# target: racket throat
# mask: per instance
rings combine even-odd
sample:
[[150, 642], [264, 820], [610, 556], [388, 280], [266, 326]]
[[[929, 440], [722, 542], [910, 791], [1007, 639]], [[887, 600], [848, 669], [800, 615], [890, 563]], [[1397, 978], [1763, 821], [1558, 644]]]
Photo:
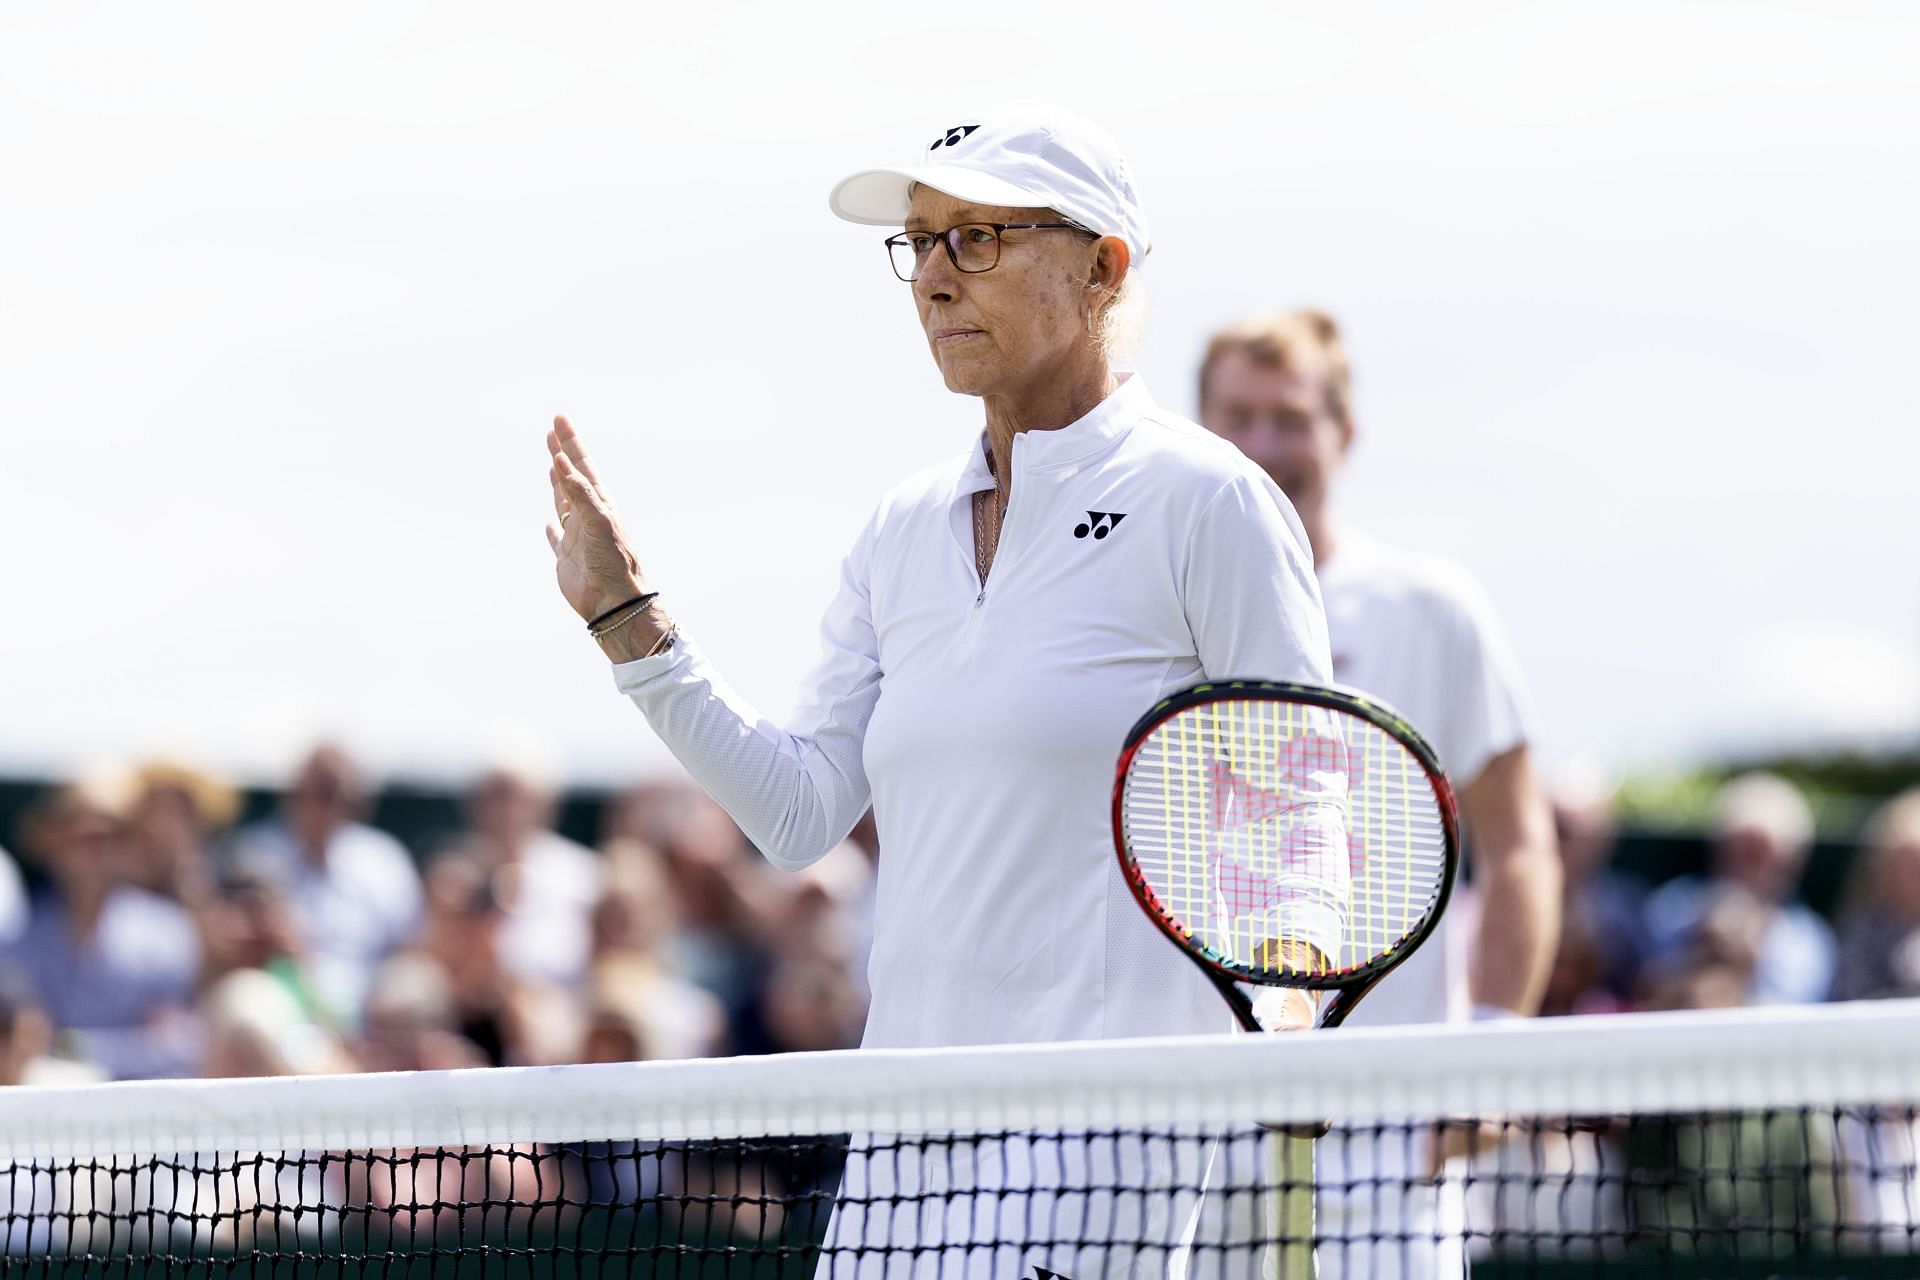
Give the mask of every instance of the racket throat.
[[1266, 1030], [1258, 1020], [1251, 999], [1238, 984], [1210, 966], [1201, 965], [1202, 969], [1212, 981], [1231, 1010], [1242, 1030], [1251, 1033], [1260, 1033]]
[[[1283, 988], [1289, 991], [1299, 991], [1316, 1001], [1315, 1027], [1324, 1030], [1340, 1026], [1375, 983], [1371, 981], [1357, 987], [1338, 988], [1320, 992], [1295, 987]], [[1241, 1029], [1250, 1033], [1264, 1033], [1275, 1029], [1262, 1022], [1255, 1007], [1254, 1001], [1239, 984], [1209, 965], [1202, 968], [1228, 1005]]]

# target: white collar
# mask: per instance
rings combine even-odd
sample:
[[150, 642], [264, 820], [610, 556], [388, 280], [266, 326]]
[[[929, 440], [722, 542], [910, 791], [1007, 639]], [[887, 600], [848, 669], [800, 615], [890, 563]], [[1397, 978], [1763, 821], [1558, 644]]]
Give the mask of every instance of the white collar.
[[[1070, 467], [1112, 446], [1129, 432], [1134, 423], [1156, 405], [1142, 375], [1129, 371], [1116, 371], [1117, 388], [1080, 418], [1058, 429], [1024, 431], [1014, 438], [1014, 462], [1017, 471], [1024, 472]], [[983, 429], [960, 477], [959, 492], [968, 493], [993, 488], [994, 480], [988, 465], [988, 437]]]

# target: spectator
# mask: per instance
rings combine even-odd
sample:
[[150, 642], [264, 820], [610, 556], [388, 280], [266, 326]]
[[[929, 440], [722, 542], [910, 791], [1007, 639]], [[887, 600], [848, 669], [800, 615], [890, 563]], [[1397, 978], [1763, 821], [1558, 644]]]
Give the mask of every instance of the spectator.
[[1637, 1003], [1648, 1010], [1659, 1011], [1735, 1008], [1752, 1002], [1751, 995], [1775, 907], [1741, 884], [1721, 883], [1710, 886], [1701, 897], [1702, 911], [1684, 936], [1682, 949], [1668, 956], [1663, 963], [1649, 968]]
[[437, 964], [448, 983], [454, 1011], [453, 1029], [477, 1048], [488, 1065], [506, 1064], [509, 980], [501, 968], [499, 939], [506, 919], [488, 871], [475, 858], [452, 853], [432, 860], [425, 875], [427, 912], [415, 947], [405, 954], [425, 956]]
[[[369, 1036], [375, 1045], [386, 1035], [388, 1052], [398, 1045], [401, 1060], [428, 1054], [443, 1065], [544, 1065], [576, 1060], [581, 1047], [584, 1012], [575, 991], [540, 978], [515, 975], [504, 967], [502, 945], [511, 920], [493, 886], [502, 877], [468, 853], [448, 853], [433, 860], [426, 872], [428, 911], [417, 945], [393, 957], [379, 972], [367, 1015]], [[424, 1069], [390, 1063], [385, 1069]]]
[[365, 784], [357, 767], [338, 746], [318, 746], [300, 766], [276, 819], [241, 832], [235, 853], [281, 887], [310, 960], [313, 986], [332, 1023], [346, 1027], [355, 1026], [376, 964], [413, 935], [421, 910], [420, 878], [405, 848], [390, 835], [357, 821], [366, 808]]
[[28, 895], [18, 865], [4, 847], [0, 847], [0, 947], [4, 947], [20, 936], [27, 926], [29, 915]]
[[598, 844], [603, 850], [623, 841], [633, 841], [656, 848], [661, 846], [670, 827], [686, 804], [689, 796], [699, 792], [687, 779], [655, 777], [641, 781], [609, 797], [602, 810]]
[[522, 1066], [544, 1066], [577, 1063], [587, 1032], [587, 1009], [578, 991], [536, 979], [513, 982], [507, 989], [503, 1003], [503, 1065]]
[[625, 1060], [606, 1056], [624, 1043], [623, 1035], [631, 1032], [633, 1056], [654, 1059], [710, 1056], [722, 1052], [726, 1043], [726, 1014], [714, 995], [685, 979], [675, 968], [672, 945], [680, 921], [677, 895], [661, 854], [646, 845], [628, 839], [607, 847], [607, 886], [592, 915], [592, 973], [593, 1011], [584, 1058], [589, 1061]]
[[1826, 998], [1835, 969], [1832, 933], [1817, 915], [1793, 898], [1813, 837], [1812, 815], [1804, 799], [1792, 785], [1774, 775], [1755, 773], [1736, 778], [1720, 790], [1707, 875], [1683, 877], [1664, 885], [1648, 898], [1645, 913], [1650, 958], [1667, 975], [1700, 948], [1735, 944], [1726, 922], [1740, 916], [1740, 927], [1759, 931], [1746, 997], [1749, 1004], [1808, 1003]]
[[200, 1003], [207, 1047], [199, 1075], [212, 1079], [327, 1073], [348, 1069], [351, 1065], [339, 1043], [313, 1019], [296, 994], [279, 978], [259, 969], [237, 969], [209, 985]]
[[[805, 1047], [841, 1047], [856, 1042], [867, 997], [865, 966], [872, 933], [873, 854], [850, 841], [800, 873], [771, 877], [727, 813], [704, 793], [683, 783], [650, 782], [627, 790], [610, 807], [606, 825], [610, 868], [630, 856], [645, 891], [613, 894], [601, 905], [607, 921], [617, 918], [632, 898], [644, 899], [651, 919], [669, 899], [677, 909], [671, 930], [656, 919], [649, 930], [671, 944], [648, 963], [681, 974], [719, 999], [726, 1012], [731, 1049], [754, 1054]], [[654, 1027], [655, 1051], [661, 1056], [676, 1056]], [[816, 1014], [825, 1021], [818, 1027], [801, 1027], [801, 1021]], [[669, 876], [664, 886], [654, 883], [663, 864]], [[656, 1002], [644, 1017], [658, 1018], [661, 1006]], [[689, 1008], [678, 995], [667, 1007]]]
[[797, 955], [778, 958], [763, 987], [761, 1016], [773, 1049], [779, 1053], [848, 1048], [858, 1045], [868, 1005], [862, 989], [853, 981], [847, 965], [816, 955]]
[[[22, 1159], [0, 1162], [0, 1214], [6, 1221], [0, 1232], [0, 1256], [41, 1259], [74, 1251], [75, 1236], [85, 1236], [85, 1224], [94, 1206], [111, 1202], [110, 1177], [104, 1170], [65, 1169], [45, 1160]], [[54, 1035], [51, 1022], [22, 983], [0, 976], [0, 1087], [19, 1085], [72, 1085], [93, 1083], [101, 1077], [96, 1068], [47, 1056]]]
[[23, 983], [9, 977], [0, 977], [0, 1087], [15, 1085], [67, 1085], [93, 1083], [103, 1078], [97, 1067], [52, 1056], [54, 1033], [52, 1022]]
[[[1839, 962], [1832, 995], [1837, 1000], [1920, 996], [1920, 788], [1913, 788], [1884, 804], [1867, 827], [1864, 858], [1854, 873], [1839, 926]], [[1846, 1111], [1841, 1118], [1840, 1139], [1852, 1215], [1892, 1249], [1908, 1248], [1920, 1232], [1920, 1114], [1912, 1108], [1869, 1108]]]
[[489, 769], [470, 791], [467, 802], [468, 831], [459, 851], [486, 869], [505, 915], [499, 938], [500, 966], [509, 977], [577, 988], [584, 979], [589, 956], [589, 918], [602, 886], [602, 868], [592, 851], [551, 829], [556, 807], [555, 788], [542, 772], [523, 761], [502, 760]]
[[1612, 791], [1598, 776], [1581, 773], [1563, 776], [1553, 787], [1552, 802], [1557, 841], [1563, 866], [1562, 930], [1541, 1013], [1554, 1015], [1621, 1011], [1629, 1006], [1636, 993], [1647, 946], [1640, 919], [1647, 888], [1638, 878], [1611, 866], [1616, 838]]
[[488, 1065], [478, 1047], [459, 1033], [456, 1007], [447, 974], [433, 959], [419, 952], [395, 956], [379, 967], [369, 994], [357, 1055], [365, 1069], [373, 1071], [440, 1070]]
[[[238, 1179], [232, 1175], [231, 1155], [183, 1152], [155, 1161], [135, 1193], [145, 1192], [148, 1198], [138, 1228], [157, 1234], [149, 1247], [182, 1250], [211, 1247], [224, 1255], [297, 1240], [309, 1248], [318, 1244], [330, 1220], [324, 1211], [338, 1202], [338, 1171], [311, 1160], [269, 1162]], [[350, 1067], [336, 1041], [312, 1021], [283, 983], [263, 972], [240, 968], [209, 985], [200, 1003], [207, 1044], [200, 1075], [214, 1079], [292, 1075], [338, 1071]], [[205, 1213], [209, 1204], [219, 1205], [218, 1214]]]
[[327, 1002], [321, 998], [312, 962], [293, 908], [277, 875], [253, 858], [240, 858], [225, 868], [215, 892], [200, 912], [204, 953], [203, 978], [208, 987], [231, 973], [245, 971], [263, 972], [284, 989], [308, 1020], [325, 1027], [337, 1027]]
[[240, 798], [232, 786], [208, 773], [177, 760], [157, 759], [140, 766], [135, 775], [136, 792], [132, 812], [130, 881], [140, 889], [174, 899], [194, 912], [212, 896], [216, 882], [211, 842], [239, 816]]
[[1836, 1000], [1920, 996], [1920, 787], [1903, 792], [1880, 809], [1867, 829], [1865, 859], [1855, 873], [1839, 928], [1839, 960], [1832, 996]]
[[805, 869], [783, 878], [765, 935], [770, 949], [770, 968], [760, 989], [759, 1016], [772, 1050], [786, 1052], [854, 1047], [859, 1043], [867, 1006], [864, 945], [871, 935], [859, 927], [858, 913], [870, 909], [872, 863], [850, 840]]
[[601, 1064], [645, 1061], [656, 1057], [649, 1049], [650, 1041], [645, 1017], [628, 1002], [607, 1001], [596, 1003], [589, 1012], [580, 1062]]
[[126, 777], [104, 775], [66, 783], [38, 801], [24, 820], [25, 846], [49, 875], [49, 889], [35, 900], [27, 928], [6, 953], [5, 965], [22, 977], [61, 1033], [73, 1037], [83, 1055], [117, 1079], [186, 1074], [195, 1057], [191, 1003], [200, 971], [200, 949], [193, 921], [177, 904], [128, 884], [128, 814], [132, 795]]
[[753, 856], [738, 827], [718, 804], [699, 790], [683, 789], [665, 824], [660, 844], [682, 910], [673, 948], [677, 965], [691, 980], [715, 994], [726, 1008], [737, 1051], [760, 1052], [766, 1048], [758, 1022], [757, 996], [769, 965], [768, 946], [778, 896], [765, 863]]
[[[1834, 1130], [1819, 1119], [1787, 1109], [1741, 1114], [1648, 1114], [1631, 1117], [1620, 1134], [1628, 1169], [1625, 1186], [1629, 1222], [1657, 1223], [1670, 1234], [1675, 1253], [1760, 1259], [1793, 1247], [1792, 1235], [1767, 1228], [1782, 1221], [1838, 1222]], [[1646, 1004], [1657, 1010], [1710, 1010], [1750, 1003], [1782, 912], [1779, 897], [1764, 896], [1730, 876], [1702, 887], [1694, 899], [1705, 907], [1689, 936], [1688, 948], [1670, 967], [1656, 974]], [[1750, 778], [1731, 784], [1723, 801], [1723, 832], [1769, 812], [1785, 832], [1792, 808], [1782, 802], [1778, 779], [1765, 778], [1765, 792]], [[1736, 866], [1751, 855], [1732, 855]]]

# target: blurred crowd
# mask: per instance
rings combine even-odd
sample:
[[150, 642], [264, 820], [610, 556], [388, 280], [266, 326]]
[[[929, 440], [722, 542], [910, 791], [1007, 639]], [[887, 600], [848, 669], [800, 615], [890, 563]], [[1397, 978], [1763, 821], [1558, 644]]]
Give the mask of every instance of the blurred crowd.
[[1705, 870], [1653, 886], [1613, 865], [1616, 831], [1612, 793], [1592, 779], [1565, 779], [1554, 795], [1555, 824], [1566, 875], [1562, 936], [1542, 1011], [1546, 1015], [1786, 1004], [1920, 995], [1920, 787], [1887, 801], [1872, 818], [1831, 923], [1800, 900], [1798, 890], [1815, 835], [1813, 814], [1804, 796], [1789, 782], [1771, 774], [1751, 773], [1729, 780], [1717, 794]]
[[654, 780], [617, 795], [607, 807], [595, 849], [555, 832], [556, 786], [526, 763], [498, 762], [464, 796], [463, 829], [420, 857], [366, 820], [370, 798], [364, 774], [342, 749], [321, 745], [300, 764], [271, 820], [237, 826], [241, 796], [223, 780], [171, 760], [79, 776], [45, 792], [20, 821], [16, 848], [39, 888], [29, 895], [18, 863], [0, 852], [0, 1084], [185, 1076], [226, 1077], [639, 1060], [848, 1047], [857, 1043], [865, 1012], [865, 960], [875, 849], [870, 825], [806, 872], [779, 873], [757, 856], [725, 813], [691, 784]]
[[[18, 849], [42, 887], [30, 896], [16, 862], [0, 858], [0, 1081], [229, 1076], [637, 1060], [845, 1047], [858, 1043], [877, 841], [870, 823], [817, 865], [799, 874], [773, 871], [710, 798], [683, 781], [645, 781], [605, 805], [596, 849], [554, 831], [556, 787], [534, 767], [501, 762], [476, 779], [464, 797], [464, 829], [418, 859], [394, 837], [366, 823], [370, 797], [364, 775], [341, 749], [322, 745], [300, 764], [271, 820], [236, 826], [240, 795], [217, 777], [168, 760], [78, 777], [46, 792], [19, 823]], [[1755, 773], [1734, 779], [1719, 792], [1706, 870], [1652, 887], [1616, 867], [1613, 796], [1595, 780], [1563, 779], [1554, 801], [1565, 876], [1565, 929], [1543, 1011], [1546, 1015], [1920, 995], [1920, 789], [1890, 800], [1874, 819], [1833, 924], [1795, 896], [1815, 831], [1807, 801], [1784, 779]]]
[[[645, 781], [606, 803], [594, 849], [558, 834], [554, 783], [526, 764], [496, 763], [465, 792], [462, 829], [419, 856], [368, 822], [369, 784], [345, 752], [322, 745], [301, 763], [268, 821], [240, 824], [240, 794], [217, 777], [168, 760], [78, 777], [45, 791], [18, 825], [19, 864], [0, 852], [0, 1085], [177, 1076], [228, 1077], [641, 1060], [850, 1047], [860, 1039], [877, 842], [869, 821], [823, 861], [798, 874], [772, 870], [706, 795], [683, 781]], [[1615, 798], [1598, 779], [1563, 777], [1553, 796], [1565, 885], [1565, 927], [1542, 1013], [1565, 1015], [1920, 995], [1920, 788], [1888, 801], [1872, 819], [1832, 923], [1797, 897], [1815, 831], [1806, 798], [1780, 777], [1750, 773], [1718, 793], [1704, 870], [1651, 886], [1616, 865]], [[1544, 1213], [1587, 1241], [1626, 1241], [1635, 1222], [1683, 1223], [1700, 1236], [1775, 1217], [1761, 1201], [1849, 1205], [1849, 1220], [1897, 1235], [1920, 1227], [1920, 1122], [1910, 1113], [1829, 1115], [1819, 1131], [1788, 1113], [1543, 1128], [1475, 1157], [1476, 1223], [1523, 1232]], [[465, 1206], [514, 1200], [532, 1155], [422, 1153], [319, 1171], [294, 1161], [275, 1175], [290, 1184], [244, 1193], [265, 1216], [235, 1218], [232, 1233], [282, 1226], [273, 1206], [375, 1205], [391, 1234], [463, 1229]], [[711, 1166], [630, 1144], [554, 1151], [595, 1204], [733, 1204], [724, 1221], [669, 1224], [673, 1230], [758, 1240], [813, 1230], [781, 1217], [783, 1198], [829, 1190], [836, 1169], [743, 1158]], [[31, 1206], [0, 1253], [71, 1247], [125, 1209], [119, 1189], [17, 1168], [0, 1180], [0, 1199]], [[220, 1171], [179, 1161], [142, 1193], [152, 1205], [201, 1202]]]
[[[1813, 814], [1801, 793], [1780, 777], [1756, 773], [1732, 779], [1717, 794], [1704, 870], [1651, 886], [1614, 865], [1615, 829], [1613, 795], [1592, 779], [1564, 779], [1554, 795], [1556, 828], [1565, 870], [1563, 932], [1541, 1013], [1554, 1016], [1920, 996], [1920, 788], [1886, 801], [1870, 820], [1830, 923], [1797, 895], [1814, 837]], [[1704, 1253], [1732, 1249], [1766, 1257], [1804, 1249], [1913, 1251], [1920, 1234], [1920, 1116], [1910, 1107], [1834, 1109], [1784, 1107], [1763, 1112], [1590, 1118], [1541, 1123], [1474, 1160], [1473, 1212], [1486, 1250], [1508, 1233], [1517, 1240], [1540, 1222], [1555, 1222], [1569, 1254], [1617, 1252], [1645, 1233], [1664, 1248]]]

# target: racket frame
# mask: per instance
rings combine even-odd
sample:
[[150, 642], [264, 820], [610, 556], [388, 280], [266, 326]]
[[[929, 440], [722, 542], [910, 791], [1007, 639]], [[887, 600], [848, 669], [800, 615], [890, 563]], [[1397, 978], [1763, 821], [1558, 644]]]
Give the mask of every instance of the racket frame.
[[[1428, 939], [1449, 902], [1459, 863], [1459, 826], [1456, 796], [1434, 750], [1405, 717], [1381, 701], [1354, 690], [1299, 682], [1232, 680], [1201, 682], [1169, 695], [1146, 712], [1129, 731], [1116, 768], [1112, 799], [1112, 818], [1116, 853], [1133, 896], [1156, 926], [1211, 979], [1246, 1031], [1263, 1031], [1239, 982], [1336, 993], [1322, 1008], [1317, 1026], [1337, 1027], [1372, 987]], [[1273, 976], [1236, 961], [1186, 934], [1154, 892], [1129, 849], [1124, 818], [1124, 800], [1129, 769], [1142, 746], [1160, 725], [1192, 707], [1227, 701], [1278, 701], [1313, 706], [1353, 716], [1378, 728], [1408, 750], [1421, 765], [1433, 792], [1441, 826], [1443, 873], [1433, 903], [1421, 922], [1391, 949], [1364, 964], [1328, 974]]]

